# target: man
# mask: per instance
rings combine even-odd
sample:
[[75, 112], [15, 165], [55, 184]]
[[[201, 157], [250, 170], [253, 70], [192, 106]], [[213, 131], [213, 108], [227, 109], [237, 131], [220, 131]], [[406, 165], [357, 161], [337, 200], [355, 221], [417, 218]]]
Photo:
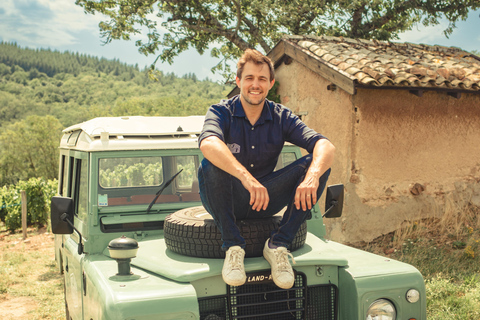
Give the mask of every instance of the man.
[[[243, 261], [245, 253], [245, 241], [235, 223], [236, 219], [248, 219], [269, 217], [279, 212], [282, 208], [287, 207], [278, 229], [274, 230], [265, 244], [263, 255], [270, 264], [274, 283], [281, 288], [288, 289], [294, 285], [294, 274], [288, 259], [291, 255], [287, 249], [301, 225], [310, 216], [310, 210], [320, 198], [327, 181], [334, 155], [335, 148], [329, 140], [308, 127], [288, 109], [279, 104], [266, 100], [266, 96], [274, 83], [274, 69], [271, 60], [257, 51], [248, 49], [238, 62], [236, 82], [241, 94], [211, 106], [207, 113], [203, 129], [199, 139], [199, 144], [204, 157], [199, 170], [200, 197], [205, 208], [213, 217], [222, 235], [223, 244], [222, 249], [227, 251], [221, 276], [228, 285], [237, 286], [244, 284], [246, 279]], [[286, 140], [307, 150], [310, 154], [301, 158], [284, 168], [274, 172], [275, 165]]]

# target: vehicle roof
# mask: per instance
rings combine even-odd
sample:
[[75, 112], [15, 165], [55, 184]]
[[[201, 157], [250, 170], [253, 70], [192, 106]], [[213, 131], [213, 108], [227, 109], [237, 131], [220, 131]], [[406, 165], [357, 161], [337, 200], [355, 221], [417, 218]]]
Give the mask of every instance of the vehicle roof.
[[171, 149], [194, 148], [198, 147], [198, 136], [202, 129], [205, 116], [171, 117], [157, 117], [129, 116], [127, 117], [100, 117], [71, 126], [63, 130], [63, 134], [60, 145], [61, 148], [90, 151], [131, 150], [164, 149]]

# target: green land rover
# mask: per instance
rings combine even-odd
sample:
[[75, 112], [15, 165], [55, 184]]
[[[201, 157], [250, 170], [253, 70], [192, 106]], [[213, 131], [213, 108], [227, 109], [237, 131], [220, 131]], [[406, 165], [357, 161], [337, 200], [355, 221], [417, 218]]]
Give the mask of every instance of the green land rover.
[[[263, 245], [271, 230], [280, 220], [281, 212], [270, 219], [238, 221], [247, 243], [245, 265], [247, 284], [237, 287], [226, 285], [222, 279], [223, 253], [220, 248], [220, 235], [211, 217], [201, 205], [198, 189], [197, 170], [202, 155], [197, 145], [204, 117], [114, 117], [98, 118], [64, 129], [60, 145], [59, 195], [51, 200], [51, 227], [55, 235], [55, 255], [60, 272], [64, 274], [66, 318], [92, 320], [200, 319], [204, 320], [241, 319], [376, 320], [426, 320], [426, 301], [424, 281], [420, 273], [413, 266], [327, 240], [323, 217], [340, 217], [343, 203], [343, 185], [330, 186], [326, 191], [325, 212], [321, 212], [317, 204], [312, 210], [312, 216], [298, 232], [291, 250], [294, 257], [295, 285], [290, 290], [279, 289], [271, 280], [269, 263], [261, 256]], [[276, 166], [281, 167], [301, 156], [299, 147], [286, 144]]]

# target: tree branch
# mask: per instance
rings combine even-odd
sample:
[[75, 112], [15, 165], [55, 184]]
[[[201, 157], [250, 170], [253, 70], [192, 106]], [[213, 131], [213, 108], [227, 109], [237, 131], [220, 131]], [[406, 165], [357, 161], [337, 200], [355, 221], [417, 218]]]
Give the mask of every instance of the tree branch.
[[267, 53], [271, 50], [270, 46], [269, 46], [260, 34], [259, 30], [250, 20], [245, 17], [244, 16], [243, 20], [250, 30], [254, 37], [258, 42], [264, 51]]
[[241, 18], [241, 10], [240, 3], [238, 1], [232, 0], [236, 8], [237, 16], [237, 25], [235, 31], [235, 32], [238, 36], [238, 32], [240, 29], [242, 19]]
[[359, 38], [360, 35], [361, 37], [361, 32], [358, 32], [361, 30], [360, 25], [361, 27], [362, 18], [365, 11], [365, 5], [363, 4], [356, 8], [352, 16], [351, 25], [351, 32], [354, 38]]
[[219, 28], [210, 28], [197, 25], [185, 24], [181, 24], [182, 28], [193, 30], [197, 32], [205, 33], [209, 33], [224, 37], [228, 40], [232, 42], [238, 47], [242, 50], [247, 50], [251, 46], [237, 34], [234, 30], [224, 29], [220, 23], [214, 24]]
[[398, 15], [399, 15], [405, 11], [409, 8], [416, 8], [418, 7], [417, 2], [417, 0], [407, 0], [409, 1], [404, 1], [401, 5], [390, 11], [379, 19], [375, 21], [367, 23], [364, 25], [363, 30], [365, 30], [365, 33], [368, 33], [377, 29], [378, 29], [383, 26], [389, 22]]

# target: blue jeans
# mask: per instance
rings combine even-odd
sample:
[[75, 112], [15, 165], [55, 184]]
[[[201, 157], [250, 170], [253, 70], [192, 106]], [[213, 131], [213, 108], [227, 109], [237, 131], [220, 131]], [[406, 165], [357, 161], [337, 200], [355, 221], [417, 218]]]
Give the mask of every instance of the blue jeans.
[[[255, 219], [270, 217], [276, 214], [286, 206], [287, 208], [277, 230], [273, 230], [270, 239], [274, 245], [288, 247], [292, 242], [297, 232], [304, 221], [311, 216], [310, 210], [295, 209], [294, 198], [297, 187], [304, 179], [312, 160], [312, 155], [306, 155], [287, 166], [258, 180], [262, 185], [267, 188], [270, 200], [267, 209], [258, 212], [252, 209], [250, 203], [250, 194], [238, 179], [215, 166], [206, 159], [202, 160], [198, 173], [200, 196], [204, 207], [212, 216], [222, 235], [223, 244], [221, 249], [226, 250], [232, 246], [245, 247], [245, 241], [236, 224], [236, 220]], [[330, 173], [330, 168], [319, 178], [319, 187], [317, 191], [317, 202], [323, 192]]]

